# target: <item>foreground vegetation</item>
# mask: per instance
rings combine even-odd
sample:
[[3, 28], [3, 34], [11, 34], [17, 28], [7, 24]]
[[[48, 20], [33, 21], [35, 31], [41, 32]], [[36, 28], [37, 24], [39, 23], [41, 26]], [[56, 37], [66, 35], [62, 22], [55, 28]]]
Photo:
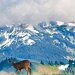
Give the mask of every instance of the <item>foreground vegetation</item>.
[[[75, 71], [75, 66], [74, 68], [72, 67], [69, 68], [64, 71], [61, 71], [58, 69], [59, 65], [55, 65], [53, 66], [49, 65], [45, 65], [39, 64], [34, 66], [37, 68], [33, 69], [32, 70], [32, 75], [75, 75], [75, 73], [72, 71]], [[0, 75], [16, 75], [16, 73], [14, 72], [8, 72], [2, 71], [1, 70]], [[18, 74], [19, 75], [26, 75], [26, 74], [25, 70], [22, 70], [21, 74], [19, 71]]]
[[[75, 61], [71, 60], [69, 60], [68, 64], [69, 64], [68, 68], [64, 69], [66, 70], [61, 70], [58, 68], [62, 65], [66, 65], [62, 62], [58, 63], [56, 60], [55, 63], [49, 61], [49, 63], [48, 64], [44, 64], [42, 60], [41, 63], [32, 63], [31, 65], [32, 71], [32, 75], [75, 75]], [[15, 70], [10, 64], [10, 66], [7, 70], [7, 67], [5, 69], [5, 64], [6, 62], [6, 66], [9, 65], [8, 62], [4, 61], [4, 64], [3, 61], [1, 65], [0, 63], [0, 68], [2, 64], [2, 67], [4, 65], [3, 69], [1, 70], [0, 71], [0, 75], [16, 75]], [[26, 75], [26, 74], [25, 70], [22, 70], [22, 72], [18, 72], [18, 75]]]

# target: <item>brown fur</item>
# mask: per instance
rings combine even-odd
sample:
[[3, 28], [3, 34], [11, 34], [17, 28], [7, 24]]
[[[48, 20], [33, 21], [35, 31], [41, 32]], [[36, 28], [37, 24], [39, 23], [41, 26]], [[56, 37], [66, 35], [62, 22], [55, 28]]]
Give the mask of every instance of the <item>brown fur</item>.
[[27, 73], [27, 75], [28, 75], [28, 71], [30, 70], [30, 75], [31, 75], [31, 74], [30, 61], [28, 60], [24, 60], [16, 63], [12, 62], [11, 63], [12, 65], [16, 70], [17, 73], [19, 69], [20, 73], [22, 69], [25, 69]]

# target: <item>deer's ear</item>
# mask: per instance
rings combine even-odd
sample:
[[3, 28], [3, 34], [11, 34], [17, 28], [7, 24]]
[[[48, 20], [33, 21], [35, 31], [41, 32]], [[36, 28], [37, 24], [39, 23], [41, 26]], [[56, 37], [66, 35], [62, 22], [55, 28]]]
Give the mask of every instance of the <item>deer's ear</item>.
[[14, 58], [14, 61], [16, 61], [16, 58]]
[[8, 61], [11, 62], [10, 58], [9, 57]]

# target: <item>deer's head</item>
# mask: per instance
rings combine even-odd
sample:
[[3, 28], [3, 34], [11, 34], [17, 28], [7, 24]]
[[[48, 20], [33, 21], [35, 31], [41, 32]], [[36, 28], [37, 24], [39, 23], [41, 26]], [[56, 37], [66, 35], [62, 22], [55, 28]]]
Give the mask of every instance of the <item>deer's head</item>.
[[16, 58], [13, 59], [13, 58], [10, 59], [9, 57], [8, 61], [11, 63], [15, 63], [16, 62]]

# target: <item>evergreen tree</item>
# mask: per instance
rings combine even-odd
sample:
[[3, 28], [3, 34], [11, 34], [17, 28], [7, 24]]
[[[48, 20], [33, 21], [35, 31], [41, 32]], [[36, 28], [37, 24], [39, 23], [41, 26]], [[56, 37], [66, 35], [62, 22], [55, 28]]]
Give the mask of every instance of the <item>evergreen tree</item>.
[[54, 65], [53, 61], [51, 61], [50, 64], [52, 67]]
[[49, 61], [48, 65], [51, 65], [51, 62]]
[[60, 65], [64, 65], [64, 62], [60, 61]]
[[44, 65], [44, 63], [41, 59], [41, 64]]
[[55, 60], [55, 65], [59, 65], [60, 64], [56, 61]]
[[74, 60], [69, 60], [69, 65], [72, 65], [73, 61]]

